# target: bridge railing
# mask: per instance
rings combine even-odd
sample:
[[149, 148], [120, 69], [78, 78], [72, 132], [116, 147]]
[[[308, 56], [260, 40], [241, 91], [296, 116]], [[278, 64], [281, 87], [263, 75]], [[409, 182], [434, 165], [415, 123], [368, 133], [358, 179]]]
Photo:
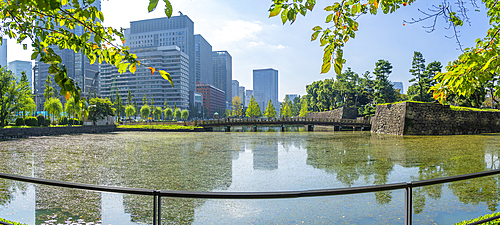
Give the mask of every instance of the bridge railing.
[[[161, 225], [161, 197], [178, 198], [224, 199], [272, 199], [295, 198], [314, 197], [344, 195], [396, 190], [401, 189], [405, 190], [404, 200], [405, 220], [405, 225], [412, 225], [412, 216], [413, 212], [412, 199], [412, 192], [413, 188], [447, 183], [472, 179], [500, 174], [500, 169], [492, 170], [462, 175], [425, 180], [387, 184], [355, 187], [327, 189], [306, 190], [300, 191], [262, 192], [205, 192], [183, 191], [160, 190], [136, 188], [116, 187], [86, 184], [58, 181], [0, 173], [0, 178], [5, 179], [37, 184], [59, 187], [101, 192], [109, 192], [114, 193], [153, 196], [153, 225]], [[489, 219], [480, 221], [481, 223], [500, 218], [500, 215]], [[477, 222], [475, 224], [481, 224]]]
[[334, 123], [357, 124], [369, 124], [370, 120], [344, 119], [320, 118], [304, 118], [297, 117], [293, 118], [228, 118], [209, 120], [202, 120], [200, 124], [213, 124], [236, 123], [262, 123], [291, 122], [295, 122], [328, 123]]

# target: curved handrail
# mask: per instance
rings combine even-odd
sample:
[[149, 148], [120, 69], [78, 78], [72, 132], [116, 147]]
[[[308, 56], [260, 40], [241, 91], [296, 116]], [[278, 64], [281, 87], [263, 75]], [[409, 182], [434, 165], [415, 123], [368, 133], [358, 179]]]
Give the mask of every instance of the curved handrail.
[[159, 191], [151, 189], [106, 186], [49, 180], [45, 179], [22, 176], [0, 173], [0, 178], [32, 183], [61, 187], [97, 191], [119, 193], [125, 194], [148, 195], [157, 195], [156, 193], [163, 197], [186, 198], [202, 198], [225, 199], [260, 199], [283, 198], [315, 197], [354, 194], [402, 189], [409, 187], [419, 187], [452, 182], [482, 177], [493, 175], [500, 174], [500, 169], [494, 170], [434, 179], [408, 182], [403, 182], [388, 184], [341, 188], [293, 191], [261, 192], [206, 192], [184, 191], [163, 190]]

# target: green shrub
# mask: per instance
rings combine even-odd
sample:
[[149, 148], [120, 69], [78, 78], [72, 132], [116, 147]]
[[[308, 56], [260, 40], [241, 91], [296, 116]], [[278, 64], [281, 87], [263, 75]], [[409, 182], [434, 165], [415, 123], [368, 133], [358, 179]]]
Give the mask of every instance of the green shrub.
[[[455, 224], [456, 225], [464, 225], [479, 221], [496, 216], [499, 216], [500, 214], [500, 212], [496, 212], [496, 213], [489, 214], [473, 219], [460, 222]], [[500, 223], [500, 219], [498, 219], [484, 223], [482, 224], [485, 225], [499, 225]]]
[[51, 120], [49, 119], [45, 119], [44, 126], [48, 126], [51, 125]]
[[45, 126], [45, 121], [46, 121], [44, 116], [42, 114], [38, 114], [40, 115], [36, 115], [38, 116], [36, 117], [38, 121], [38, 126]]
[[16, 126], [21, 126], [26, 125], [24, 123], [24, 119], [22, 118], [16, 118], [15, 123]]
[[27, 224], [18, 223], [20, 222], [15, 222], [7, 220], [0, 218], [0, 221], [3, 222], [15, 225], [25, 225]]
[[25, 124], [28, 126], [38, 126], [38, 121], [36, 117], [27, 117], [25, 120]]
[[58, 124], [61, 125], [67, 125], [68, 123], [68, 118], [64, 116], [62, 117], [58, 120]]

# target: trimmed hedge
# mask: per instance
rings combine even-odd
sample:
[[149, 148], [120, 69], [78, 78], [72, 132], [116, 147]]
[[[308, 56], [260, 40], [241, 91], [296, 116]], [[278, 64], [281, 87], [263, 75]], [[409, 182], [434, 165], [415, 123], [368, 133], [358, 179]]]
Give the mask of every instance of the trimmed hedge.
[[25, 125], [24, 123], [24, 119], [22, 118], [16, 118], [15, 123], [16, 126], [20, 126]]
[[[479, 221], [496, 216], [499, 216], [500, 214], [500, 212], [496, 212], [496, 213], [489, 214], [473, 219], [460, 222], [455, 224], [456, 225], [466, 225], [475, 222]], [[482, 224], [485, 225], [499, 225], [500, 223], [500, 219], [498, 219], [484, 223]]]
[[38, 114], [36, 118], [37, 118], [38, 126], [43, 126], [47, 125], [45, 123], [45, 118], [42, 114]]
[[25, 124], [28, 126], [38, 126], [38, 121], [36, 117], [27, 117], [25, 120]]

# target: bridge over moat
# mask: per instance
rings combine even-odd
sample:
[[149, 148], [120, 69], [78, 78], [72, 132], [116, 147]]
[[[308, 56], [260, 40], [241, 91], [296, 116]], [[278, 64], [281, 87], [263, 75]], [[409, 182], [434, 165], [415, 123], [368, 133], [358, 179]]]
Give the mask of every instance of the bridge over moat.
[[229, 118], [227, 119], [203, 120], [199, 125], [205, 128], [221, 127], [225, 127], [225, 131], [228, 132], [231, 130], [231, 127], [240, 126], [248, 126], [253, 127], [253, 131], [256, 131], [257, 126], [280, 126], [282, 131], [285, 131], [285, 126], [306, 126], [308, 131], [313, 131], [315, 126], [333, 126], [335, 131], [341, 130], [343, 128], [351, 128], [358, 131], [371, 129], [371, 125], [369, 120], [343, 119], [317, 118], [246, 118]]

